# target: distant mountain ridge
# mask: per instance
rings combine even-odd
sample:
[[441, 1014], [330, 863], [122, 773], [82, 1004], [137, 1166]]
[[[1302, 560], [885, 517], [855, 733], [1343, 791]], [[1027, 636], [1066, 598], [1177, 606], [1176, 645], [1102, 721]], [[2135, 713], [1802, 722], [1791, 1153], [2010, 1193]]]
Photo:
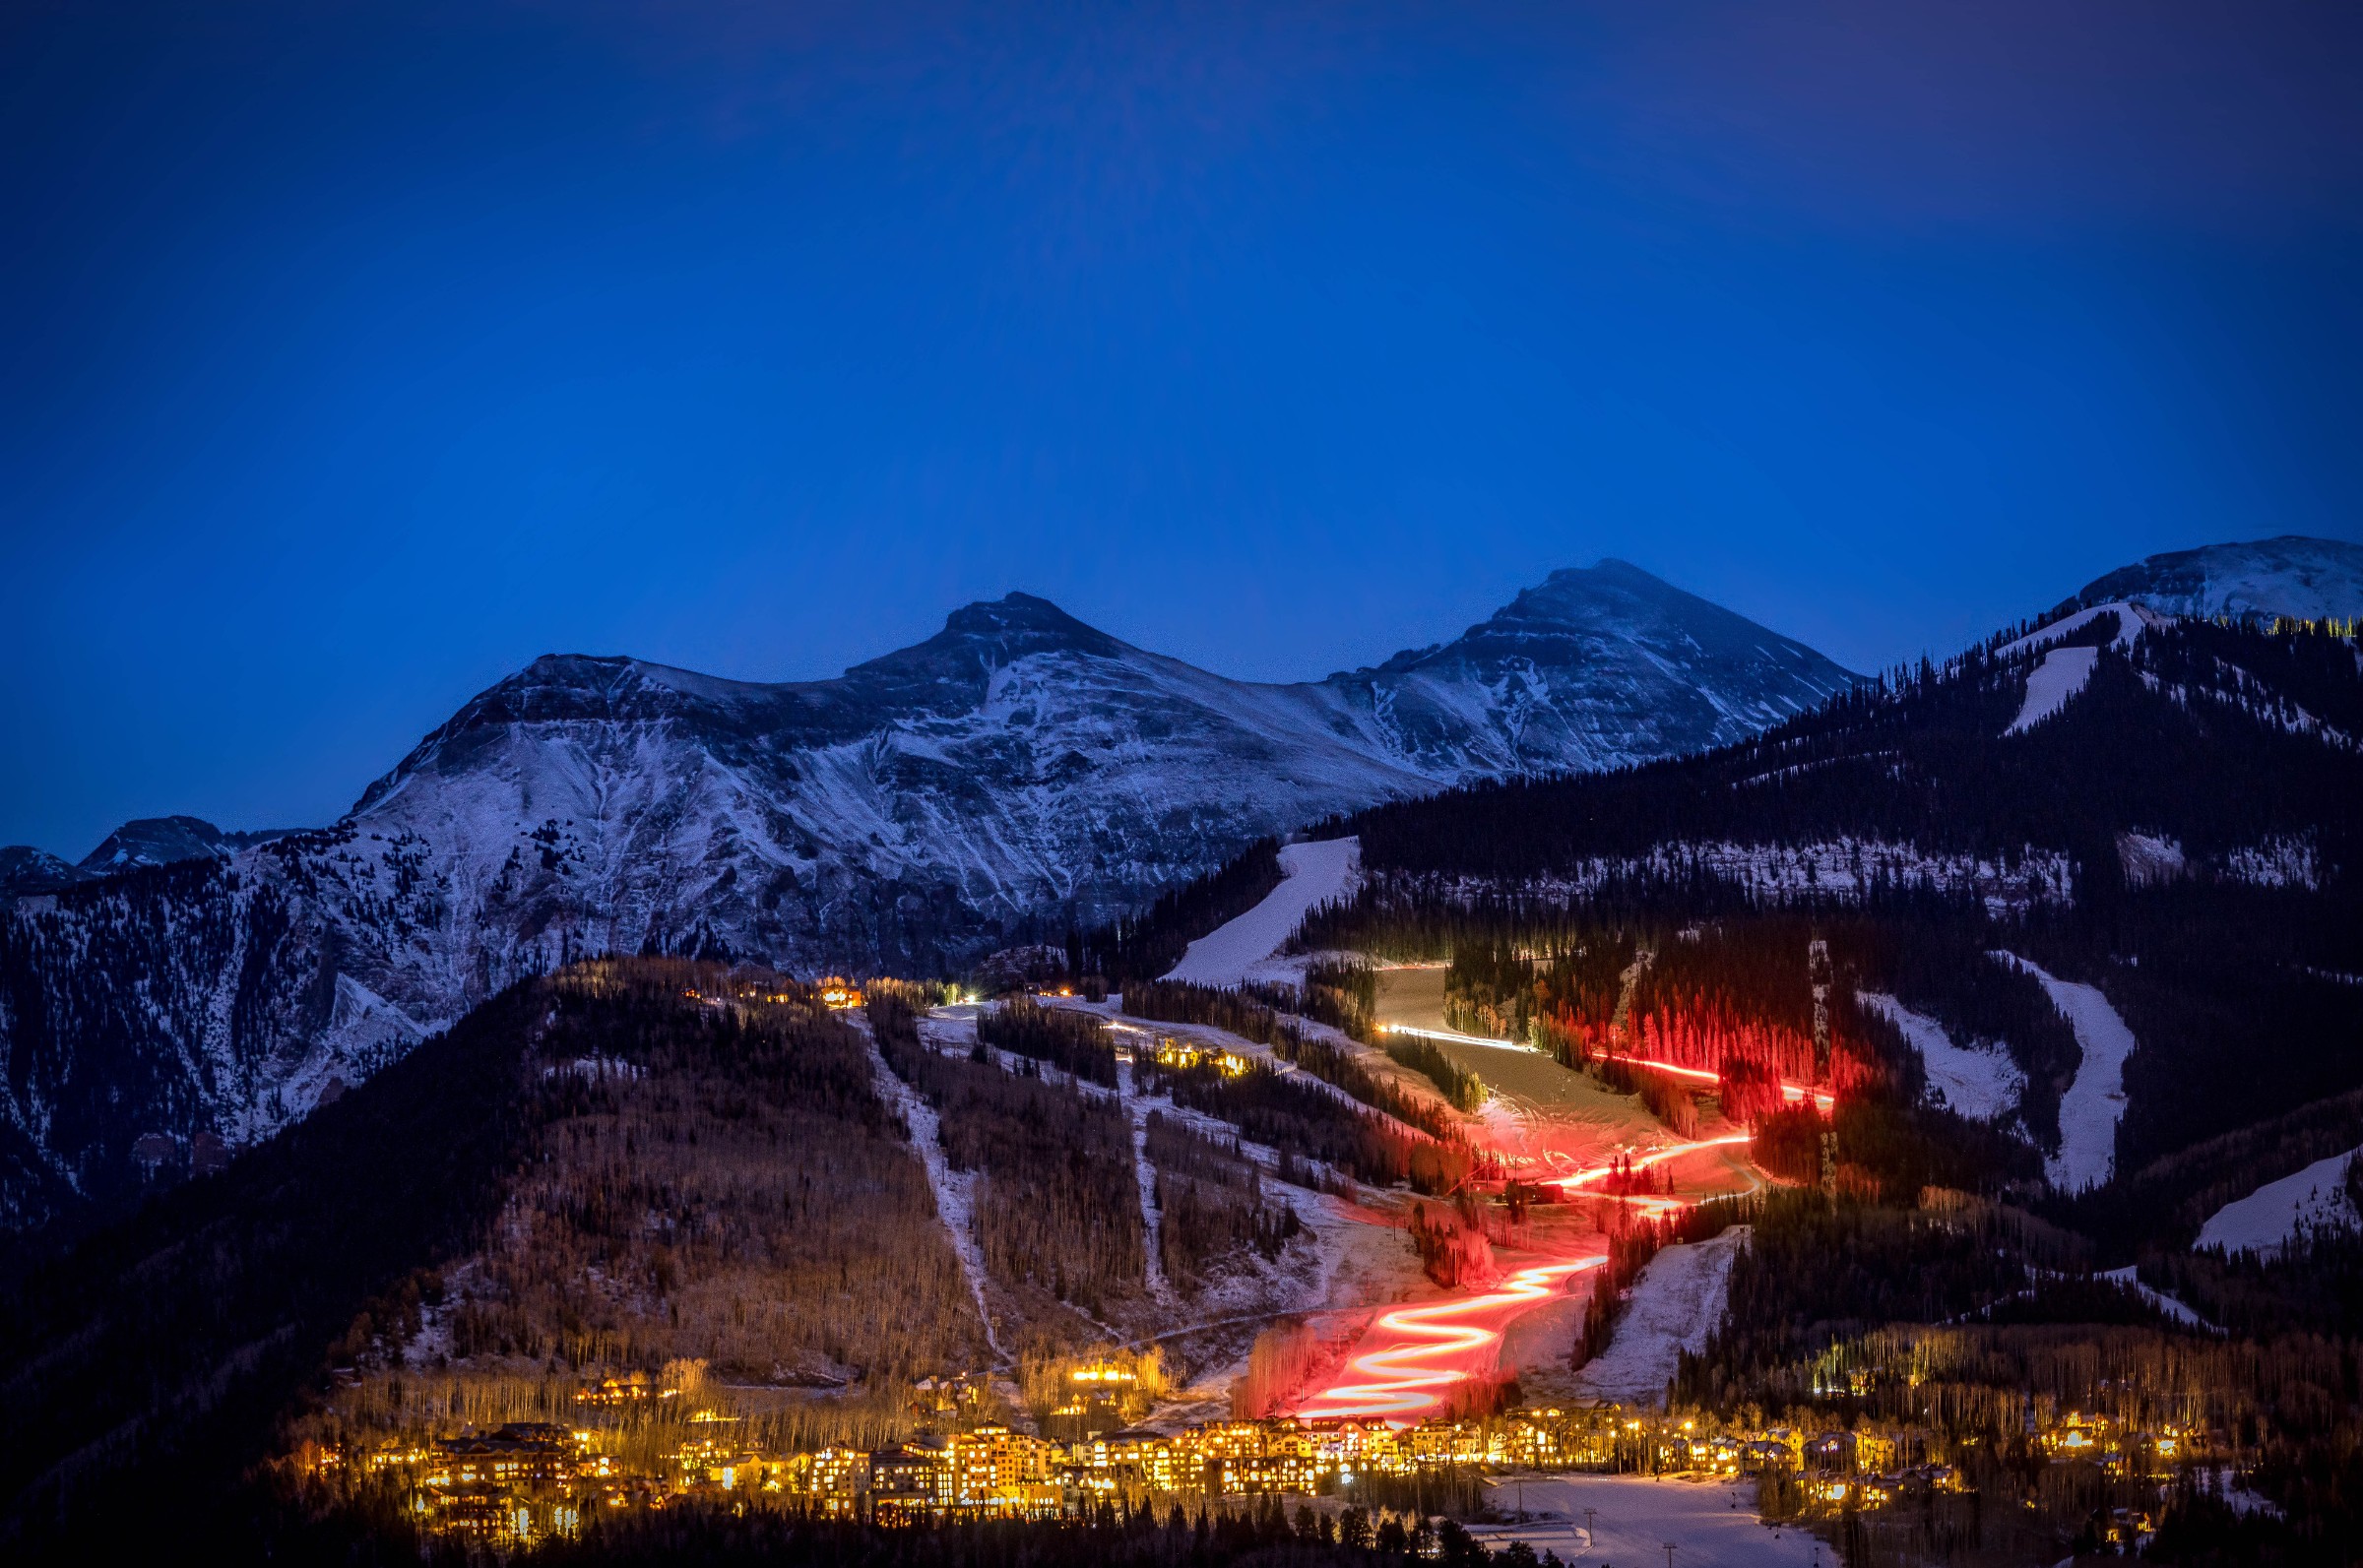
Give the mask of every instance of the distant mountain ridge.
[[2297, 535], [2285, 535], [2260, 540], [2161, 553], [2105, 575], [2083, 588], [2076, 601], [2087, 605], [2129, 599], [2171, 614], [2203, 618], [2254, 616], [2315, 621], [2363, 619], [2363, 544]]
[[1614, 767], [1721, 744], [1820, 704], [1854, 679], [1820, 655], [1618, 561], [1554, 576], [1456, 640], [1372, 669], [1281, 686], [1235, 681], [1130, 646], [1027, 594], [957, 609], [936, 636], [820, 682], [737, 682], [619, 657], [547, 656], [469, 701], [329, 827], [240, 844], [192, 818], [126, 826], [92, 860], [140, 872], [56, 882], [55, 859], [21, 850], [13, 917], [0, 921], [0, 1043], [14, 1069], [0, 1089], [0, 1217], [19, 1224], [184, 1161], [200, 1135], [233, 1147], [266, 1136], [510, 982], [593, 952], [754, 957], [793, 971], [949, 972], [992, 949], [1100, 922], [1214, 866], [1253, 840], [1331, 815], [1467, 781]]
[[23, 894], [54, 892], [84, 882], [129, 870], [207, 858], [225, 858], [244, 847], [281, 836], [281, 830], [233, 833], [189, 815], [127, 820], [79, 862], [70, 863], [55, 855], [27, 846], [0, 847], [0, 898]]

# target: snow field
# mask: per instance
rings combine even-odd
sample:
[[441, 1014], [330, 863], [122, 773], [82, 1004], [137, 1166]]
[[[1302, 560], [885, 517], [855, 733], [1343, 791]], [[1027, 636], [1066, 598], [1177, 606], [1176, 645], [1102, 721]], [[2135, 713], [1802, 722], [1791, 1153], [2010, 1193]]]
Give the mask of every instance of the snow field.
[[2196, 1247], [2222, 1247], [2228, 1252], [2250, 1251], [2270, 1258], [2292, 1239], [2300, 1226], [2353, 1226], [2359, 1220], [2344, 1190], [2345, 1164], [2363, 1150], [2331, 1156], [2222, 1207], [2203, 1223]]
[[2125, 1107], [2123, 1073], [2125, 1061], [2138, 1046], [2134, 1036], [2097, 986], [2060, 980], [2032, 963], [2004, 951], [1991, 956], [2034, 975], [2069, 1022], [2082, 1049], [2082, 1064], [2060, 1104], [2061, 1141], [2059, 1153], [2046, 1161], [2047, 1178], [2065, 1191], [2080, 1191], [2107, 1182], [2113, 1168], [2115, 1132]]
[[2090, 647], [2055, 649], [2046, 654], [2041, 663], [2030, 673], [2021, 710], [2003, 733], [2018, 734], [2058, 713], [2088, 681], [2097, 663], [2098, 650]]
[[1700, 1352], [1724, 1314], [1733, 1263], [1752, 1231], [1748, 1225], [1734, 1225], [1704, 1243], [1671, 1245], [1658, 1252], [1641, 1272], [1606, 1350], [1578, 1371], [1576, 1384], [1582, 1395], [1636, 1407], [1662, 1408], [1681, 1351]]
[[2104, 614], [2115, 614], [2119, 621], [2119, 630], [2111, 645], [2120, 649], [2130, 648], [2147, 625], [2160, 621], [2163, 617], [2144, 606], [2124, 600], [2117, 600], [2079, 610], [2001, 647], [1994, 657], [2007, 659], [2044, 647], [2079, 630]]
[[1252, 909], [1193, 942], [1165, 979], [1229, 988], [1240, 986], [1250, 967], [1270, 958], [1291, 938], [1313, 909], [1349, 897], [1360, 877], [1359, 839], [1346, 839], [1286, 846], [1278, 853], [1284, 881]]
[[[2086, 685], [2096, 664], [2098, 648], [2053, 648], [2029, 676], [2025, 697], [2020, 711], [2004, 734], [2017, 734], [2057, 713]], [[2133, 646], [2146, 627], [2165, 619], [2147, 607], [2125, 601], [2116, 601], [2080, 610], [1998, 649], [1997, 657], [2006, 659], [2042, 648], [2084, 627], [2101, 615], [2116, 614], [2120, 628], [2109, 646], [2122, 651]]]
[[1924, 1058], [1929, 1097], [1964, 1116], [1991, 1123], [2009, 1114], [2017, 1103], [2025, 1086], [2024, 1074], [2000, 1046], [1992, 1044], [1957, 1046], [1938, 1021], [1903, 1007], [1893, 996], [1863, 991], [1857, 995], [1858, 1003], [1893, 1023]]
[[2152, 1306], [2187, 1327], [2213, 1331], [2214, 1327], [2173, 1295], [2158, 1290], [2139, 1281], [2137, 1266], [2129, 1265], [2122, 1268], [2101, 1273], [2098, 1278], [2128, 1286]]

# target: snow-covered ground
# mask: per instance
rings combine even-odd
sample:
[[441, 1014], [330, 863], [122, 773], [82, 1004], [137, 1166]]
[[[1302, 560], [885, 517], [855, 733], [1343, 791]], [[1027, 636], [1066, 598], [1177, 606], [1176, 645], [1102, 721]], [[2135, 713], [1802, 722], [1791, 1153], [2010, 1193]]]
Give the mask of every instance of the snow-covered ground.
[[1707, 1242], [1665, 1247], [1643, 1268], [1606, 1350], [1578, 1371], [1577, 1386], [1584, 1395], [1633, 1406], [1662, 1407], [1681, 1351], [1700, 1352], [1724, 1314], [1733, 1263], [1751, 1233], [1748, 1226], [1736, 1224]]
[[2093, 985], [2060, 980], [2030, 962], [2003, 951], [1992, 955], [2034, 975], [2070, 1023], [2082, 1050], [2082, 1064], [2060, 1104], [2061, 1148], [2047, 1162], [2047, 1175], [2054, 1185], [2070, 1192], [2078, 1191], [2107, 1182], [2113, 1167], [2115, 1131], [2125, 1109], [2123, 1066], [2138, 1045], [2133, 1035], [2099, 989]]
[[2045, 647], [2081, 629], [2103, 614], [2112, 614], [2118, 617], [2118, 630], [2111, 646], [2121, 649], [2130, 648], [2147, 625], [2159, 622], [2165, 618], [2146, 607], [2122, 600], [2114, 600], [2079, 610], [2003, 646], [1995, 652], [1997, 658], [2008, 659]]
[[2018, 734], [2058, 713], [2088, 681], [2097, 661], [2099, 650], [2089, 647], [2051, 649], [2029, 676], [2021, 709], [2004, 733]]
[[2001, 1047], [1991, 1043], [1965, 1047], [1954, 1043], [1939, 1022], [1903, 1007], [1892, 995], [1860, 991], [1858, 1002], [1895, 1025], [1923, 1057], [1930, 1098], [1971, 1119], [1991, 1122], [2008, 1115], [2018, 1102], [2025, 1086], [2024, 1074]]
[[2119, 1269], [2104, 1272], [2097, 1277], [2130, 1287], [2151, 1305], [2187, 1327], [2210, 1330], [2215, 1328], [2175, 1296], [2156, 1289], [2139, 1281], [2136, 1266], [2129, 1265]]
[[1663, 843], [1642, 856], [1591, 857], [1547, 875], [1515, 879], [1471, 875], [1438, 875], [1424, 891], [1470, 908], [1510, 899], [1533, 904], [1572, 905], [1589, 898], [1604, 885], [1624, 878], [1717, 879], [1772, 902], [1798, 898], [1855, 900], [1880, 887], [1972, 893], [1995, 910], [2069, 900], [2073, 892], [2073, 864], [2064, 852], [2028, 844], [2007, 857], [1925, 851], [1910, 844], [1845, 837], [1798, 844], [1758, 845], [1723, 841]]
[[2164, 612], [2199, 617], [2257, 615], [2318, 620], [2363, 616], [2363, 544], [2284, 534], [2279, 537], [2163, 553], [2115, 571], [2086, 586], [2079, 597], [2136, 598]]
[[2205, 1222], [2195, 1245], [2202, 1247], [2222, 1247], [2228, 1252], [2252, 1251], [2268, 1257], [2287, 1244], [2300, 1224], [2351, 1226], [2359, 1220], [2345, 1192], [2344, 1178], [2347, 1162], [2363, 1151], [2351, 1151], [2319, 1160], [2221, 1208]]
[[[2098, 659], [2098, 648], [2052, 648], [2030, 674], [2022, 707], [2004, 734], [2017, 734], [2059, 712], [2087, 683]], [[2148, 625], [2163, 623], [2167, 618], [2144, 606], [2125, 601], [2114, 601], [2085, 608], [2008, 644], [1997, 651], [1997, 657], [2007, 659], [2047, 647], [2104, 615], [2116, 615], [2119, 628], [2110, 645], [2121, 651], [2132, 647]]]
[[[1488, 1502], [1505, 1512], [1524, 1511], [1530, 1518], [1518, 1524], [1474, 1527], [1470, 1534], [1494, 1545], [1519, 1539], [1567, 1563], [1639, 1568], [1668, 1559], [1668, 1544], [1678, 1568], [1838, 1568], [1834, 1550], [1799, 1528], [1765, 1526], [1755, 1512], [1755, 1482], [1578, 1474], [1491, 1481]], [[1585, 1510], [1594, 1510], [1587, 1532]]]
[[1349, 897], [1359, 879], [1359, 839], [1343, 839], [1286, 846], [1278, 853], [1285, 880], [1252, 909], [1193, 942], [1165, 978], [1211, 986], [1237, 987], [1250, 967], [1273, 956], [1296, 932], [1314, 908]]

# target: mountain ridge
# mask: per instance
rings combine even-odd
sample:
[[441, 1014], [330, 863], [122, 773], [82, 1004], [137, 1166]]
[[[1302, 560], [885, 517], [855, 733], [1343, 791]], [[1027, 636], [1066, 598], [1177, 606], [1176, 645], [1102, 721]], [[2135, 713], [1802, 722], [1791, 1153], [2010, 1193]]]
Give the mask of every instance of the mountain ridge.
[[20, 1069], [0, 1093], [0, 1216], [19, 1223], [189, 1163], [200, 1135], [233, 1148], [270, 1135], [508, 984], [597, 953], [757, 959], [793, 972], [954, 972], [992, 949], [1048, 940], [1124, 914], [1258, 840], [1322, 818], [1468, 781], [1615, 767], [1733, 739], [1848, 690], [1855, 677], [1804, 647], [1622, 563], [1565, 572], [1410, 670], [1282, 684], [1236, 681], [1131, 646], [1028, 594], [961, 606], [935, 635], [819, 681], [740, 682], [616, 656], [546, 655], [477, 694], [371, 784], [338, 822], [214, 854], [192, 828], [166, 867], [32, 890], [0, 909], [0, 1045]]
[[2075, 602], [2087, 605], [2127, 598], [2169, 613], [2202, 618], [2253, 616], [2308, 621], [2363, 618], [2363, 544], [2292, 534], [2251, 541], [2222, 543], [2155, 554], [2101, 576], [2081, 590]]

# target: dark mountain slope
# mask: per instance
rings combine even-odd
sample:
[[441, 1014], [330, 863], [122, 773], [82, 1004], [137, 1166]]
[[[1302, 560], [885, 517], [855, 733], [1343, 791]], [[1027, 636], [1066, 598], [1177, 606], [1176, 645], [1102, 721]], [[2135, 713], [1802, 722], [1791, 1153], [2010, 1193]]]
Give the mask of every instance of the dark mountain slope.
[[[582, 1380], [694, 1355], [734, 1380], [790, 1380], [826, 1366], [892, 1385], [982, 1356], [982, 1330], [901, 1121], [877, 1095], [862, 1038], [780, 977], [668, 961], [616, 961], [515, 986], [298, 1126], [74, 1245], [23, 1243], [0, 1292], [0, 1391], [15, 1413], [0, 1441], [0, 1539], [23, 1552], [103, 1536], [118, 1552], [287, 1526], [257, 1464], [287, 1449], [292, 1416], [363, 1402], [449, 1401], [436, 1365], [474, 1354], [492, 1382], [552, 1383], [561, 1409]], [[752, 986], [771, 999], [714, 1007], [696, 994]], [[438, 1350], [406, 1352], [432, 1321]]]

